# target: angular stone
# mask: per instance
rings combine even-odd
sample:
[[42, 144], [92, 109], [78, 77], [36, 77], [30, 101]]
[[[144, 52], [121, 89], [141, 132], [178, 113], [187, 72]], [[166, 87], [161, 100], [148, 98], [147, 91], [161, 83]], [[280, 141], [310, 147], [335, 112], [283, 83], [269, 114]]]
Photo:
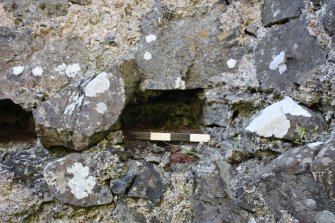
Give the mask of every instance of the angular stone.
[[299, 104], [289, 97], [285, 97], [284, 99], [269, 106], [264, 109], [256, 114], [250, 124], [246, 128], [246, 130], [256, 133], [260, 136], [267, 137], [273, 137], [291, 140], [297, 139], [296, 140], [304, 139], [310, 137], [314, 133], [322, 131], [325, 127], [325, 122], [321, 114], [317, 113], [299, 105]]
[[159, 201], [159, 200], [163, 194], [164, 189], [163, 178], [163, 173], [162, 171], [157, 165], [146, 162], [137, 162], [136, 164], [138, 168], [138, 171], [135, 178], [133, 183], [130, 188], [128, 194], [129, 197], [134, 197], [145, 198], [155, 202]]
[[332, 139], [325, 144], [311, 165], [311, 169], [314, 177], [322, 186], [327, 193], [330, 198], [335, 202], [335, 176], [334, 178], [335, 170], [335, 141], [333, 137]]
[[191, 222], [198, 223], [220, 223], [243, 222], [247, 222], [248, 216], [248, 212], [247, 212], [236, 206], [232, 200], [228, 200], [221, 204], [212, 205], [208, 203], [203, 201], [198, 201], [196, 200], [192, 202], [193, 216], [193, 221]]
[[238, 163], [242, 162], [246, 160], [252, 156], [251, 152], [246, 150], [240, 149], [229, 149], [225, 152], [224, 157], [227, 161], [227, 162], [232, 163]]
[[292, 18], [296, 18], [300, 16], [301, 12], [301, 10], [304, 6], [304, 1], [302, 0], [293, 0], [295, 1], [287, 0], [265, 0], [264, 2], [263, 17], [262, 19], [264, 26], [268, 26], [273, 24], [282, 22]]
[[312, 77], [313, 73], [312, 71], [317, 68], [325, 62], [327, 52], [319, 46], [315, 38], [309, 34], [306, 28], [307, 24], [303, 20], [299, 19], [299, 20], [290, 22], [277, 28], [271, 29], [259, 43], [254, 50], [257, 75], [258, 80], [264, 88], [274, 88], [282, 91], [286, 91], [290, 92], [296, 84], [302, 85]]
[[243, 56], [242, 51], [242, 47], [235, 43], [222, 40], [228, 38], [226, 33], [221, 30], [218, 18], [224, 11], [220, 6], [216, 7], [209, 13], [204, 15], [167, 21], [163, 21], [161, 25], [158, 21], [165, 17], [164, 9], [157, 6], [142, 22], [143, 35], [139, 43], [138, 49], [136, 53], [136, 60], [144, 75], [143, 81], [140, 86], [144, 89], [160, 90], [183, 89], [193, 89], [206, 87], [211, 76], [217, 75], [230, 69], [226, 63], [231, 58], [238, 60]]
[[332, 212], [335, 211], [334, 207], [320, 186], [314, 179], [311, 173], [307, 173], [295, 175], [290, 175], [283, 173], [279, 173], [261, 180], [257, 185], [257, 191], [261, 194], [270, 210], [277, 220], [282, 216], [281, 210], [286, 210], [289, 214], [300, 222], [309, 223], [314, 223], [316, 214], [325, 210]]
[[44, 178], [48, 185], [50, 193], [56, 198], [62, 202], [76, 206], [81, 206], [86, 207], [99, 205], [113, 202], [113, 196], [106, 181], [106, 174], [111, 175], [108, 177], [113, 177], [118, 161], [118, 157], [114, 156], [109, 152], [103, 152], [93, 153], [71, 154], [59, 159], [48, 163], [44, 170]]
[[77, 150], [83, 150], [96, 143], [102, 139], [111, 129], [116, 122], [125, 105], [126, 99], [125, 85], [122, 76], [118, 70], [114, 70], [110, 73], [102, 72], [81, 82], [77, 82], [61, 91], [53, 97], [39, 105], [33, 112], [37, 128], [37, 133], [41, 138], [44, 146], [48, 147], [55, 146], [62, 146]]
[[194, 193], [194, 199], [200, 200], [208, 202], [214, 202], [216, 199], [221, 198], [225, 198], [226, 194], [225, 189], [226, 189], [226, 185], [219, 173], [219, 170], [215, 164], [215, 163], [208, 161], [200, 161], [197, 165], [193, 167], [193, 171], [195, 176], [195, 181], [196, 185]]
[[312, 163], [323, 144], [320, 142], [316, 142], [318, 143], [313, 143], [308, 145], [292, 149], [282, 154], [271, 162], [270, 164], [265, 167], [259, 172], [255, 176], [256, 180], [264, 179], [270, 176], [277, 174], [284, 173], [294, 175], [305, 173], [309, 171], [311, 163]]
[[110, 182], [110, 187], [113, 193], [122, 197], [125, 195], [126, 191], [130, 186], [138, 172], [138, 169], [136, 161], [132, 161], [128, 162], [128, 170], [127, 174], [123, 177], [121, 178]]

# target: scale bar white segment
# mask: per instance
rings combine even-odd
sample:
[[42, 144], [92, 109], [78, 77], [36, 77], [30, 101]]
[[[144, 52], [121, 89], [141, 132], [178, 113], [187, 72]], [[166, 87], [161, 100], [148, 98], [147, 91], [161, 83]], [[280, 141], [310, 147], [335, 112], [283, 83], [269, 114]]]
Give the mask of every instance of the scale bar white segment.
[[210, 140], [210, 135], [208, 134], [190, 134], [190, 142], [209, 142]]
[[171, 133], [151, 133], [150, 136], [150, 140], [157, 141], [171, 141]]

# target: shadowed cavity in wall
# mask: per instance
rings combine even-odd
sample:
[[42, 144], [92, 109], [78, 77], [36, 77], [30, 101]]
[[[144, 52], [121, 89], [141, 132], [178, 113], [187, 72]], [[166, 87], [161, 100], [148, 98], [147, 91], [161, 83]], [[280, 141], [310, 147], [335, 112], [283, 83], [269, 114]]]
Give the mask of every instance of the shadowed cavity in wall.
[[122, 113], [121, 118], [122, 128], [129, 130], [138, 130], [145, 129], [150, 130], [159, 129], [170, 130], [193, 129], [199, 129], [202, 118], [202, 108], [203, 104], [200, 97], [203, 91], [202, 89], [195, 89], [191, 90], [179, 90], [157, 91], [147, 91], [136, 94]]
[[32, 113], [26, 111], [20, 106], [12, 102], [11, 100], [6, 99], [4, 100], [0, 100], [0, 142], [21, 141], [28, 141], [33, 140], [37, 138], [35, 131], [35, 124]]

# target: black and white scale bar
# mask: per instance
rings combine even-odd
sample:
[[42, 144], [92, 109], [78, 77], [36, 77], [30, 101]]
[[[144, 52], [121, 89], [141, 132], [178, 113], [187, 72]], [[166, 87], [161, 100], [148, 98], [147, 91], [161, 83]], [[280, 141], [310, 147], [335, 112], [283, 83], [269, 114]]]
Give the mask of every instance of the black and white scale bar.
[[142, 140], [161, 141], [176, 141], [195, 142], [209, 142], [210, 140], [210, 135], [208, 134], [200, 134], [180, 133], [170, 133], [152, 132], [131, 132], [131, 134], [135, 139]]

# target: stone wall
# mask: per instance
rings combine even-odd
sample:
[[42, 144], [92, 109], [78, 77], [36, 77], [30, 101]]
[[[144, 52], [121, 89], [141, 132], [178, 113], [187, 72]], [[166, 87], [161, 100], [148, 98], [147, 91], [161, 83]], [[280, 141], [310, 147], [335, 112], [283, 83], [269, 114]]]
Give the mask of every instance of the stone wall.
[[[176, 0], [1, 0], [0, 5], [0, 145], [0, 222], [178, 222], [245, 223], [276, 222], [325, 223], [335, 222], [335, 165], [335, 131], [334, 127], [335, 103], [335, 49], [334, 44], [335, 4], [334, 0]], [[128, 132], [133, 129], [147, 131], [203, 132], [212, 135], [209, 143], [150, 142], [134, 140]]]

